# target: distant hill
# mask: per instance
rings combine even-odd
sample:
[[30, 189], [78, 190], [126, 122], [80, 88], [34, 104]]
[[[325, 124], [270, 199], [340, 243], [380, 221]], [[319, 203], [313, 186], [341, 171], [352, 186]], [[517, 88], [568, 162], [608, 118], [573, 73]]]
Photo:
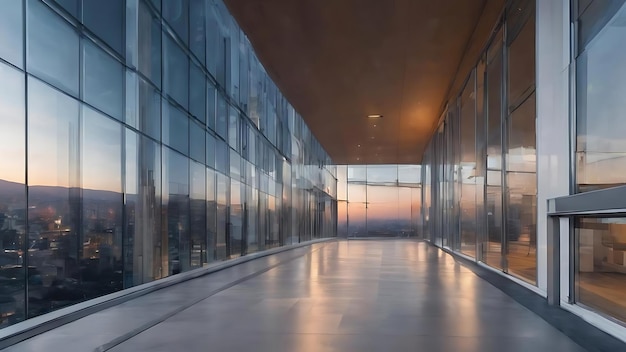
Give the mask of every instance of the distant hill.
[[[45, 186], [30, 186], [29, 191], [32, 201], [60, 198], [67, 198], [69, 190], [67, 187]], [[8, 200], [20, 201], [25, 195], [25, 191], [24, 184], [2, 180], [0, 180], [0, 202], [6, 202]], [[117, 201], [121, 198], [121, 193], [108, 191], [84, 189], [82, 192], [83, 200]]]
[[25, 195], [25, 191], [24, 184], [20, 183], [12, 182], [0, 179], [0, 191], [1, 197], [19, 197]]

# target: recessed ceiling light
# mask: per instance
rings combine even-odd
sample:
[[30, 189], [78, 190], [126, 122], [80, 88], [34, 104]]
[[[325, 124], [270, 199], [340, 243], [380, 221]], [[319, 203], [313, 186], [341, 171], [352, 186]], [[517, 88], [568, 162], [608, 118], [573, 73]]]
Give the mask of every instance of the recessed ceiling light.
[[372, 135], [371, 139], [375, 139], [374, 135], [373, 137]]
[[383, 115], [381, 114], [371, 114], [366, 116], [369, 118], [383, 118]]
[[360, 143], [359, 145], [358, 143], [357, 147], [361, 147]]
[[377, 127], [376, 123], [375, 125], [374, 123], [373, 127]]
[[361, 159], [357, 157], [356, 160], [359, 161]]

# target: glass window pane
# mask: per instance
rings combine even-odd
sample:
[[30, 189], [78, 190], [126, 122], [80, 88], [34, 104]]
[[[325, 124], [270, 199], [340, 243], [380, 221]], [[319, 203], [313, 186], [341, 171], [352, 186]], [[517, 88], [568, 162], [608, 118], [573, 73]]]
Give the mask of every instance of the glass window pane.
[[[164, 69], [165, 73], [164, 86], [163, 90], [183, 107], [188, 109], [189, 81], [189, 62], [188, 58], [182, 50], [169, 35], [164, 34], [165, 51], [164, 49], [165, 65]], [[176, 1], [171, 3], [178, 3]]]
[[536, 248], [537, 242], [536, 219], [537, 215], [536, 208], [536, 196], [537, 192], [536, 169], [535, 97], [534, 94], [510, 115], [507, 160], [507, 186], [508, 190], [507, 213], [507, 229], [506, 233], [507, 245], [507, 257], [508, 271], [513, 274], [535, 284], [537, 277], [537, 267]]
[[576, 257], [575, 300], [585, 305], [622, 321], [626, 321], [626, 302], [624, 293], [626, 246], [626, 218], [578, 218], [576, 222]]
[[189, 208], [190, 204], [189, 199], [189, 159], [165, 147], [162, 154], [163, 160], [163, 211], [165, 223], [163, 227], [166, 232], [163, 237], [163, 248], [167, 250], [167, 262], [163, 261], [165, 266], [164, 271], [169, 275], [176, 274], [188, 270], [190, 267]]
[[233, 106], [229, 106], [228, 135], [228, 140], [229, 146], [235, 150], [240, 151], [240, 146], [239, 139], [240, 135], [239, 126], [240, 124], [238, 112]]
[[624, 137], [626, 133], [626, 125], [623, 120], [623, 112], [626, 108], [626, 101], [622, 93], [626, 88], [626, 66], [623, 61], [626, 56], [626, 46], [622, 45], [626, 30], [623, 24], [626, 19], [626, 4], [596, 37], [586, 46], [584, 51], [577, 60], [577, 180], [579, 191], [584, 191], [626, 184], [626, 145]]
[[76, 31], [69, 24], [38, 0], [28, 0], [28, 35], [27, 39], [28, 47], [27, 70], [38, 77], [78, 97], [79, 87], [79, 37]]
[[160, 140], [161, 138], [161, 96], [156, 88], [155, 88], [146, 81], [140, 78], [139, 79], [139, 130], [155, 139]]
[[[366, 165], [366, 171], [367, 183], [378, 184], [386, 184], [395, 185], [398, 181], [398, 165]], [[354, 177], [358, 177], [358, 172], [353, 174]]]
[[206, 132], [203, 126], [200, 125], [193, 121], [191, 121], [189, 125], [190, 127], [190, 142], [189, 140], [190, 148], [190, 157], [195, 160], [204, 164], [205, 163], [206, 155], [205, 157], [206, 149], [205, 143], [206, 137]]
[[216, 159], [215, 161], [216, 155], [216, 141], [215, 136], [208, 132], [206, 134], [206, 165], [210, 167], [215, 169], [216, 167]]
[[227, 74], [226, 76], [227, 80], [226, 85], [229, 95], [233, 98], [235, 102], [239, 101], [240, 88], [239, 75], [239, 58], [240, 50], [239, 52], [240, 38], [240, 30], [233, 19], [229, 18], [227, 22], [230, 27], [225, 41], [226, 45]]
[[190, 9], [189, 32], [190, 41], [189, 44], [191, 50], [202, 63], [204, 63], [206, 51], [205, 50], [206, 40], [205, 19], [206, 15], [205, 10], [205, 0], [190, 0]]
[[[26, 221], [24, 209], [26, 209], [25, 164], [26, 159], [25, 155], [26, 147], [25, 139], [26, 133], [24, 82], [24, 74], [3, 63], [0, 63], [0, 105], [0, 152], [2, 156], [2, 167], [0, 167], [0, 250], [2, 254], [2, 275], [4, 279], [2, 283], [3, 314], [7, 317], [0, 320], [0, 328], [25, 320], [25, 270], [23, 262], [23, 256], [26, 238]], [[29, 271], [29, 277], [36, 275], [36, 271]]]
[[95, 44], [88, 40], [83, 40], [84, 56], [84, 81], [83, 91], [84, 101], [103, 111], [108, 114], [121, 120], [123, 117], [123, 98], [124, 73], [122, 64], [95, 45]]
[[259, 245], [258, 241], [257, 228], [258, 197], [258, 190], [250, 186], [246, 186], [246, 212], [247, 217], [246, 226], [246, 231], [247, 235], [245, 253], [252, 253], [258, 251]]
[[206, 119], [207, 119], [206, 123], [209, 128], [214, 131], [216, 130], [216, 89], [213, 84], [207, 81], [207, 108]]
[[25, 115], [24, 73], [3, 63], [0, 63], [0, 103], [0, 150], [0, 155], [2, 155], [2, 167], [0, 167], [0, 180], [13, 182], [24, 183], [25, 161]]
[[476, 120], [475, 111], [476, 107], [475, 100], [475, 72], [473, 72], [460, 97], [460, 126], [459, 130], [460, 138], [460, 188], [460, 243], [459, 248], [463, 253], [473, 257], [476, 255], [476, 240], [477, 236], [476, 229], [476, 188], [475, 181], [477, 164], [476, 159], [476, 137], [475, 132]]
[[217, 104], [216, 127], [216, 131], [219, 136], [226, 140], [228, 139], [228, 105], [222, 94], [218, 93], [217, 96]]
[[523, 94], [534, 86], [536, 69], [535, 66], [535, 17], [533, 14], [527, 21], [521, 31], [510, 46], [508, 55], [509, 61], [508, 74], [509, 72], [509, 106], [516, 106], [520, 104], [520, 98], [523, 98]]
[[161, 33], [161, 25], [159, 20], [151, 12], [143, 1], [139, 1], [138, 28], [138, 49], [139, 55], [138, 66], [138, 70], [151, 80], [156, 86], [161, 87], [161, 42], [162, 38]]
[[216, 170], [226, 174], [230, 174], [229, 157], [229, 153], [230, 149], [227, 144], [223, 141], [218, 139], [216, 145], [216, 154], [215, 156]]
[[[368, 185], [366, 190], [367, 194], [367, 236], [396, 236], [404, 228], [408, 228], [411, 224], [400, 224], [398, 221], [399, 199], [399, 187], [375, 186]], [[402, 204], [410, 210], [410, 200], [408, 204]]]
[[239, 80], [238, 84], [240, 88], [239, 102], [239, 106], [245, 111], [248, 105], [249, 91], [249, 82], [250, 77], [249, 72], [249, 44], [245, 35], [241, 31], [240, 38], [240, 43], [238, 48], [239, 52], [239, 61], [238, 65], [239, 75]]
[[207, 223], [206, 180], [206, 169], [204, 165], [196, 162], [191, 162], [190, 165], [190, 229], [191, 233], [190, 238], [190, 248], [191, 252], [190, 263], [191, 268], [201, 267], [206, 261], [205, 257], [207, 248], [206, 238]]
[[624, 0], [610, 1], [601, 0], [597, 1], [593, 1], [589, 0], [589, 5], [585, 8], [578, 8], [580, 9], [578, 20], [578, 49], [581, 53], [586, 47], [602, 30], [624, 4]]
[[247, 139], [247, 155], [248, 159], [251, 163], [255, 164], [257, 159], [256, 160], [257, 149], [256, 145], [257, 141], [257, 135], [256, 128], [252, 126], [249, 126], [248, 134]]
[[228, 244], [230, 257], [240, 256], [242, 252], [243, 218], [243, 199], [242, 184], [238, 181], [231, 179], [230, 192], [230, 202], [229, 233]]
[[188, 15], [189, 7], [189, 0], [178, 0], [176, 1], [163, 1], [162, 8], [163, 17], [186, 44], [189, 42], [188, 39], [189, 13]]
[[238, 180], [240, 179], [242, 174], [241, 169], [241, 158], [237, 152], [229, 148], [230, 158], [229, 157], [230, 171], [230, 175], [233, 179]]
[[130, 70], [126, 70], [124, 74], [125, 78], [125, 103], [124, 122], [128, 125], [134, 128], [139, 128], [138, 124], [139, 102], [139, 80], [138, 76], [136, 72]]
[[198, 66], [191, 64], [190, 74], [189, 105], [190, 113], [199, 120], [204, 123], [206, 123], [206, 79], [203, 73]]
[[217, 11], [217, 6], [213, 3], [209, 3], [207, 8], [206, 23], [206, 66], [208, 70], [218, 82], [223, 84], [223, 80], [218, 79], [217, 69], [224, 54], [223, 49], [223, 39], [221, 35], [221, 26], [219, 22]]
[[348, 182], [353, 182], [351, 181], [360, 182], [365, 182], [367, 178], [366, 167], [365, 165], [349, 165], [348, 168]]
[[123, 289], [122, 274], [122, 205], [122, 144], [121, 146], [122, 134], [121, 124], [85, 106], [81, 126], [81, 157], [82, 215], [80, 261], [81, 259], [81, 283], [83, 295], [87, 299], [96, 297]]
[[421, 165], [398, 165], [398, 182], [404, 184], [420, 184], [421, 169]]
[[[502, 103], [501, 99], [502, 77], [502, 52], [501, 42], [496, 41], [488, 51], [489, 60], [486, 69], [486, 87], [487, 141], [487, 180], [486, 193], [487, 229], [487, 240], [484, 244], [484, 260], [488, 265], [498, 268], [502, 268], [502, 235], [503, 231], [502, 218], [502, 146], [501, 142], [502, 126]], [[498, 40], [502, 37], [501, 32], [496, 36]]]
[[163, 134], [162, 138], [164, 143], [182, 153], [188, 156], [189, 152], [189, 118], [181, 110], [171, 105], [167, 101], [163, 101], [163, 111], [162, 118], [163, 126], [162, 128]]
[[352, 203], [356, 203], [358, 202], [363, 203], [367, 202], [367, 198], [366, 187], [364, 184], [356, 184], [348, 183], [348, 189], [347, 193], [349, 202]]
[[216, 259], [224, 259], [227, 257], [226, 234], [226, 229], [228, 221], [228, 214], [227, 209], [229, 205], [229, 199], [230, 181], [228, 177], [220, 173], [217, 173], [217, 208], [216, 212], [217, 216], [217, 231], [215, 253], [216, 251]]
[[22, 1], [2, 1], [0, 4], [0, 58], [1, 58], [23, 69], [23, 48], [24, 44], [23, 25], [23, 20]]
[[[29, 231], [33, 240], [29, 240], [29, 264], [40, 278], [29, 282], [28, 295], [30, 301], [28, 317], [36, 316], [83, 300], [85, 296], [76, 294], [80, 289], [78, 279], [81, 268], [78, 243], [82, 243], [79, 238], [80, 218], [80, 193], [78, 141], [79, 131], [79, 102], [33, 78], [28, 79], [28, 172], [29, 188], [28, 199], [29, 207], [28, 211]], [[55, 292], [54, 296], [47, 295], [50, 292]]]
[[337, 204], [338, 209], [337, 210], [337, 237], [344, 238], [348, 237], [348, 222], [347, 218], [348, 214], [348, 203], [345, 201], [338, 201]]
[[55, 1], [59, 4], [67, 11], [72, 15], [75, 17], [78, 17], [78, 0], [53, 0]]
[[362, 203], [348, 203], [348, 237], [363, 237], [367, 236], [367, 213], [366, 204]]
[[347, 200], [347, 165], [338, 165], [337, 168], [337, 200]]
[[157, 143], [130, 130], [126, 130], [125, 168], [125, 247], [125, 287], [152, 281], [162, 277], [161, 257], [161, 148]]
[[116, 51], [123, 55], [123, 35], [125, 7], [125, 0], [109, 0], [105, 1], [97, 0], [82, 0], [83, 23], [88, 28]]
[[206, 172], [206, 183], [207, 217], [207, 262], [211, 262], [216, 259], [215, 244], [217, 233], [217, 216], [216, 212], [217, 210], [216, 187], [216, 178], [215, 171], [207, 167]]
[[[81, 169], [82, 185], [84, 189], [99, 190], [104, 190], [114, 192], [121, 192], [121, 162], [119, 159], [121, 155], [121, 128], [118, 123], [88, 107], [84, 107], [83, 110], [81, 156]], [[100, 150], [100, 157], [97, 157], [97, 150]], [[99, 135], [97, 131], [101, 132]]]

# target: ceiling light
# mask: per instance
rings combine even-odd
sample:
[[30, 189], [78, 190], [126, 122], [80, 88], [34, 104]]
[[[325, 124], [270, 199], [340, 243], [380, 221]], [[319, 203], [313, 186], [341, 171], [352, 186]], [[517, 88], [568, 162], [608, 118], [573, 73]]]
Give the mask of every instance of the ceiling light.
[[377, 127], [376, 123], [375, 125], [374, 123], [373, 127]]
[[383, 118], [383, 115], [381, 114], [371, 114], [366, 116], [369, 118]]
[[357, 147], [361, 147], [360, 143], [359, 145], [358, 143]]
[[372, 135], [371, 139], [375, 139], [374, 135], [373, 137]]

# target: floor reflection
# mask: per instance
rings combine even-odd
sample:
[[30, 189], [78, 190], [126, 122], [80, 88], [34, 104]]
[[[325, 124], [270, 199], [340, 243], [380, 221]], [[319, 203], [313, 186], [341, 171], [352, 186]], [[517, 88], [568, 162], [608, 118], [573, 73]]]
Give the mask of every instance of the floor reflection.
[[[322, 243], [257, 259], [158, 291], [61, 327], [58, 333], [46, 333], [29, 343], [18, 344], [11, 351], [36, 351], [32, 347], [64, 346], [65, 350], [91, 350], [135, 329], [139, 329], [153, 319], [158, 321], [148, 329], [112, 348], [112, 352], [133, 351], [241, 351], [250, 350], [262, 352], [297, 351], [311, 352], [344, 351], [583, 351], [578, 346], [556, 329], [492, 285], [480, 278], [450, 255], [422, 241], [397, 240], [356, 240]], [[95, 328], [100, 332], [89, 339], [67, 339], [74, 334], [83, 337]], [[190, 301], [195, 302], [191, 306], [165, 318], [160, 318]], [[204, 296], [222, 286], [218, 293]]]

